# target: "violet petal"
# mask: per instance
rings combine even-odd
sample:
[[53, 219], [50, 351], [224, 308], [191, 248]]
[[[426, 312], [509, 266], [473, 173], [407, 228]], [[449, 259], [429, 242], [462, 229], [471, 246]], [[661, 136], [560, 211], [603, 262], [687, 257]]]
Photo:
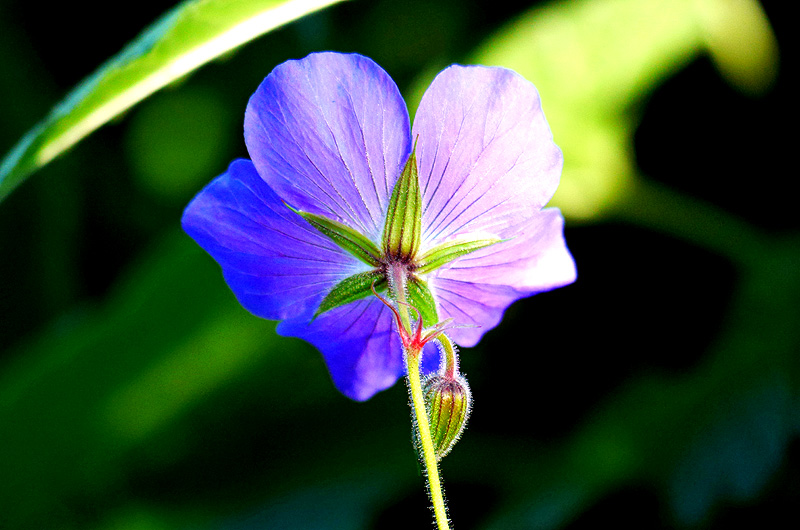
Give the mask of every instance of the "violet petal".
[[550, 130], [541, 108], [538, 93], [532, 84], [514, 72], [503, 68], [453, 65], [439, 74], [424, 95], [414, 121], [412, 137], [418, 139], [416, 151], [419, 167], [420, 185], [423, 191], [423, 222], [424, 238], [429, 244], [466, 232], [483, 232], [507, 238], [506, 226], [515, 223], [520, 216], [526, 218], [543, 207], [553, 195], [558, 184], [562, 165], [562, 153], [553, 142]]
[[368, 267], [332, 242], [286, 206], [260, 177], [250, 160], [237, 160], [232, 163], [227, 172], [215, 179], [193, 199], [184, 212], [182, 222], [184, 230], [221, 265], [226, 281], [242, 305], [254, 314], [267, 319], [281, 319], [302, 315], [310, 316], [328, 291], [341, 280]]
[[478, 343], [483, 334], [497, 325], [500, 321], [506, 308], [518, 299], [572, 283], [577, 276], [573, 259], [566, 246], [563, 234], [563, 218], [558, 210], [550, 208], [541, 211], [527, 220], [523, 226], [516, 224], [521, 233], [511, 239], [479, 250], [458, 259], [430, 274], [427, 279], [438, 302], [439, 315], [442, 320], [451, 317], [460, 325], [477, 326], [456, 328], [447, 332], [460, 346], [471, 347]]
[[346, 224], [374, 241], [379, 241], [392, 188], [410, 152], [409, 118], [405, 104], [394, 81], [372, 60], [356, 54], [347, 55], [327, 52], [312, 54], [303, 59], [288, 61], [276, 67], [261, 84], [250, 100], [245, 114], [245, 139], [250, 156], [262, 177], [282, 199], [298, 209], [330, 217]]
[[[405, 372], [401, 342], [395, 326], [394, 317], [390, 310], [376, 297], [370, 297], [328, 311], [310, 322], [305, 318], [286, 319], [279, 324], [277, 330], [280, 335], [302, 338], [316, 347], [322, 353], [334, 383], [341, 392], [354, 400], [365, 401], [377, 392], [392, 386]], [[432, 343], [425, 347], [423, 362], [424, 371], [428, 372], [439, 367], [438, 351]]]

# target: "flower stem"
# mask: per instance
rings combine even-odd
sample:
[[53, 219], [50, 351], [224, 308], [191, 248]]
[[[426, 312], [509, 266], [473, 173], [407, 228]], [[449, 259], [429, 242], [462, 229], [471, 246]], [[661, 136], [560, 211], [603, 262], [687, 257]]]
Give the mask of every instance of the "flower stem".
[[456, 354], [455, 347], [446, 335], [443, 332], [437, 339], [440, 343], [444, 351], [443, 352], [445, 356], [445, 375], [451, 379], [455, 378], [455, 376], [458, 370], [458, 358]]
[[[442, 486], [439, 475], [438, 464], [432, 440], [426, 407], [422, 390], [420, 371], [420, 362], [422, 354], [422, 348], [415, 350], [408, 349], [405, 353], [405, 358], [408, 375], [407, 380], [415, 419], [414, 423], [423, 455], [423, 462], [426, 468], [427, 485], [434, 511], [438, 530], [450, 530]], [[397, 304], [401, 322], [407, 333], [411, 334], [411, 328], [405, 289], [405, 271], [399, 266], [392, 266], [390, 270], [390, 284]]]
[[391, 290], [397, 304], [400, 317], [403, 326], [408, 333], [411, 333], [411, 328], [407, 302], [406, 297], [406, 273], [404, 267], [400, 264], [394, 264], [389, 266], [389, 281]]
[[416, 419], [416, 426], [422, 448], [423, 459], [427, 473], [428, 490], [433, 504], [438, 530], [449, 530], [449, 525], [435, 451], [432, 441], [428, 419], [422, 391], [419, 367], [420, 352], [407, 352], [408, 381], [409, 389]]

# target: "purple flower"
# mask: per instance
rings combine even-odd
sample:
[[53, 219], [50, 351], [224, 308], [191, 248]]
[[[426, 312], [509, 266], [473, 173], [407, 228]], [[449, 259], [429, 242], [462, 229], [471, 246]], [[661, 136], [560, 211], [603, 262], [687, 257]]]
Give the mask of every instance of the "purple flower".
[[[450, 241], [491, 239], [494, 244], [478, 248], [423, 274], [410, 263], [408, 276], [427, 282], [440, 321], [451, 317], [459, 327], [447, 332], [455, 342], [468, 348], [499, 323], [506, 308], [515, 300], [571, 283], [577, 274], [563, 238], [563, 219], [557, 209], [542, 209], [558, 186], [563, 156], [553, 141], [534, 86], [514, 72], [502, 68], [451, 66], [440, 73], [425, 93], [411, 129], [407, 109], [397, 87], [385, 71], [369, 59], [355, 54], [320, 53], [278, 65], [251, 98], [245, 114], [245, 141], [252, 160], [238, 160], [196, 196], [183, 213], [183, 229], [220, 263], [225, 279], [243, 306], [259, 317], [280, 320], [278, 334], [303, 338], [321, 350], [336, 386], [349, 397], [362, 401], [395, 383], [404, 372], [401, 341], [393, 326], [393, 313], [375, 296], [363, 297], [317, 314], [325, 298], [346, 279], [377, 268], [354, 255], [307, 221], [311, 217], [336, 221], [363, 235], [379, 248], [392, 192], [416, 141], [415, 150], [422, 201], [420, 253]], [[429, 344], [422, 368], [430, 370], [438, 366], [438, 351]]]

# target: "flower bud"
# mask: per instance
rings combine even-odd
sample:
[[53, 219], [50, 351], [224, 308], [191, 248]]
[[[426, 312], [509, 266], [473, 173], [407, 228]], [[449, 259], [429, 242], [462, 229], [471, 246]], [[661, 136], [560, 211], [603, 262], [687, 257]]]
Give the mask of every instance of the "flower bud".
[[431, 435], [437, 459], [439, 460], [448, 454], [459, 438], [465, 427], [471, 408], [471, 393], [465, 378], [460, 374], [453, 377], [439, 374], [435, 374], [426, 379], [423, 386], [423, 391], [430, 427]]

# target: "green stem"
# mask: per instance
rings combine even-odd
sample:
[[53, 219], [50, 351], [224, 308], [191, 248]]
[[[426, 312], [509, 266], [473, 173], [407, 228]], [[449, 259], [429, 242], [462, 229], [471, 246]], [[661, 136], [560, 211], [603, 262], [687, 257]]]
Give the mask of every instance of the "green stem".
[[[408, 374], [407, 380], [415, 419], [415, 425], [422, 450], [423, 460], [426, 470], [428, 490], [433, 505], [438, 530], [450, 530], [435, 450], [432, 440], [425, 402], [422, 390], [420, 371], [420, 360], [423, 352], [419, 349], [414, 351], [405, 351], [405, 357]], [[400, 266], [390, 266], [390, 285], [397, 303], [401, 321], [407, 333], [411, 335], [411, 328], [405, 290], [405, 270]]]
[[408, 381], [409, 389], [416, 419], [416, 426], [422, 448], [423, 458], [427, 473], [428, 489], [434, 509], [436, 520], [439, 530], [450, 530], [442, 487], [439, 475], [438, 464], [433, 444], [421, 385], [419, 363], [421, 352], [407, 352]]
[[437, 339], [442, 346], [445, 356], [445, 373], [449, 378], [453, 379], [458, 371], [458, 358], [456, 354], [455, 347], [445, 334], [441, 334]]

